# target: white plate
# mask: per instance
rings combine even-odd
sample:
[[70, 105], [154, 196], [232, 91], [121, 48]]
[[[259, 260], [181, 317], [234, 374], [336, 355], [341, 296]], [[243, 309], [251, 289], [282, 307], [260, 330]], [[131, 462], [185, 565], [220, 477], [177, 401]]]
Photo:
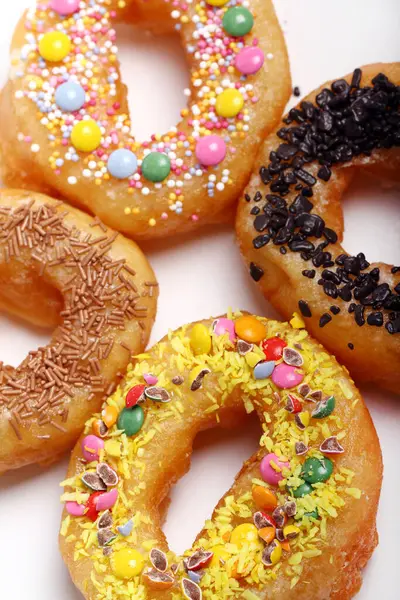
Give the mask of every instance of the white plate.
[[[303, 95], [328, 79], [341, 76], [358, 66], [371, 62], [400, 60], [400, 42], [399, 37], [400, 5], [398, 0], [336, 0], [332, 2], [317, 0], [276, 0], [276, 5], [286, 36], [290, 55], [294, 85], [298, 85]], [[58, 552], [57, 541], [60, 513], [58, 482], [64, 478], [66, 464], [66, 460], [45, 472], [35, 467], [0, 478], [0, 597], [5, 600], [76, 600], [82, 598], [72, 584]], [[151, 340], [156, 341], [167, 329], [195, 319], [224, 312], [228, 306], [245, 308], [271, 317], [274, 313], [251, 283], [234, 242], [233, 232], [226, 228], [213, 228], [188, 238], [145, 245], [161, 285], [160, 308]], [[223, 435], [208, 433], [199, 437], [191, 471], [174, 489], [165, 530], [173, 548], [178, 552], [189, 546], [218, 499], [230, 485], [237, 470], [257, 445], [258, 427], [254, 423], [246, 426], [246, 430]], [[151, 39], [142, 33], [136, 36], [132, 46], [135, 50], [128, 67], [129, 39], [125, 30], [121, 32], [123, 73], [132, 90], [130, 99], [135, 133], [142, 139], [154, 130], [162, 131], [176, 121], [185, 100], [182, 89], [188, 84], [183, 55], [176, 40], [165, 38]], [[400, 399], [380, 391], [367, 389], [365, 395], [381, 439], [385, 463], [385, 476], [378, 521], [380, 544], [366, 570], [363, 587], [357, 600], [398, 599], [398, 547], [400, 536], [398, 505], [400, 494], [399, 460], [400, 454]], [[383, 189], [381, 184], [363, 181], [354, 185], [347, 196], [345, 209], [346, 221], [345, 248], [351, 252], [366, 250], [369, 259], [400, 263], [400, 231], [399, 190]], [[47, 341], [51, 333], [40, 333], [0, 315], [0, 359], [16, 366], [29, 350]], [[0, 83], [6, 80], [8, 46], [16, 22], [29, 0], [13, 0], [5, 3], [0, 15]]]

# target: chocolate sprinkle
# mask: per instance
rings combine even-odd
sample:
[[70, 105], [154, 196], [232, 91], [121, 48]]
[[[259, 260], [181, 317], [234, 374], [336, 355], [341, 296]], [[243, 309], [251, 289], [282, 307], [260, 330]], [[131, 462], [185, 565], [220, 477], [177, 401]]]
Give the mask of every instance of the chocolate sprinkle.
[[[350, 311], [358, 325], [384, 326], [390, 334], [400, 333], [400, 284], [396, 282], [392, 290], [387, 283], [380, 283], [379, 267], [368, 271], [370, 265], [362, 252], [353, 257], [345, 254], [334, 257], [328, 248], [338, 240], [338, 234], [327, 226], [320, 216], [313, 213], [313, 187], [318, 180], [306, 168], [311, 162], [321, 165], [315, 170], [321, 183], [330, 181], [333, 166], [351, 161], [354, 157], [369, 156], [374, 149], [400, 147], [400, 89], [381, 72], [371, 80], [371, 85], [360, 87], [362, 73], [360, 69], [355, 69], [350, 85], [343, 78], [333, 82], [330, 89], [325, 88], [317, 95], [315, 103], [304, 101], [297, 107], [290, 110], [277, 134], [279, 141], [276, 151], [270, 153], [268, 165], [261, 166], [259, 172], [261, 180], [271, 191], [265, 195], [266, 202], [254, 221], [255, 229], [264, 233], [253, 240], [254, 248], [261, 248], [269, 243], [280, 246], [280, 252], [298, 252], [305, 262], [311, 261], [315, 268], [325, 268], [319, 283], [328, 297], [354, 303], [354, 310]], [[264, 276], [263, 268], [251, 262], [250, 273], [256, 282]], [[303, 316], [311, 316], [311, 307], [302, 299], [298, 304]], [[324, 327], [333, 318], [326, 312], [320, 319], [320, 327]], [[302, 269], [303, 276], [311, 279], [315, 277], [316, 269]], [[247, 195], [246, 200], [259, 202], [263, 195], [259, 189], [253, 198]], [[284, 198], [294, 190], [300, 192], [291, 203]], [[331, 306], [331, 314], [338, 314], [338, 307]], [[400, 267], [392, 267], [392, 274], [400, 273]]]
[[10, 263], [22, 255], [31, 259], [30, 267], [42, 275], [46, 272], [50, 278], [62, 269], [69, 270], [70, 276], [61, 291], [64, 301], [60, 324], [53, 335], [52, 342], [47, 346], [31, 352], [17, 370], [0, 364], [0, 411], [6, 409], [9, 414], [9, 422], [17, 437], [21, 439], [20, 429], [26, 427], [51, 425], [62, 433], [67, 431], [63, 425], [68, 417], [68, 407], [76, 396], [83, 396], [83, 389], [88, 400], [107, 397], [111, 383], [102, 376], [101, 361], [107, 359], [113, 349], [115, 330], [123, 329], [127, 320], [136, 319], [142, 327], [148, 308], [138, 305], [140, 294], [134, 281], [135, 272], [122, 260], [113, 261], [108, 254], [118, 234], [101, 232], [100, 237], [95, 234], [85, 234], [67, 224], [65, 216], [69, 213], [60, 211], [61, 203], [35, 205], [35, 201], [28, 201], [15, 209], [0, 207], [0, 247]]

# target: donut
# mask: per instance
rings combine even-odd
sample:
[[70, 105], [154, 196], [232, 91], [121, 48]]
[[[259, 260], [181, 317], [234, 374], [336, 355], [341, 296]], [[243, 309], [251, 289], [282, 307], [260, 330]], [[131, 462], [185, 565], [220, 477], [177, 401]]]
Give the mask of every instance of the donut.
[[[104, 404], [103, 410], [114, 408], [119, 414], [116, 425], [101, 439], [93, 439], [98, 413], [87, 421], [84, 433], [73, 451], [61, 499], [65, 506], [60, 534], [60, 549], [74, 582], [87, 600], [138, 598], [142, 600], [224, 600], [228, 599], [263, 600], [348, 600], [361, 587], [361, 571], [377, 543], [375, 520], [382, 478], [382, 461], [378, 438], [366, 407], [347, 371], [301, 328], [240, 312], [186, 325], [168, 335], [144, 354], [138, 355], [128, 369], [126, 378]], [[247, 414], [256, 411], [263, 429], [258, 450], [243, 466], [232, 487], [220, 501], [190, 550], [177, 557], [170, 549], [160, 526], [170, 487], [189, 469], [193, 440], [199, 431], [214, 427], [242, 426]], [[95, 457], [86, 451], [98, 447]]]
[[297, 322], [303, 321], [312, 335], [349, 368], [356, 381], [374, 383], [398, 393], [400, 381], [400, 266], [368, 262], [368, 248], [352, 257], [342, 247], [344, 225], [341, 199], [356, 173], [362, 171], [400, 182], [400, 63], [371, 65], [356, 69], [351, 75], [326, 84], [313, 92], [289, 112], [277, 129], [265, 140], [256, 162], [255, 170], [239, 204], [236, 226], [238, 240], [252, 279], [257, 282], [263, 294], [287, 320], [293, 315]]
[[[131, 357], [145, 348], [155, 316], [158, 290], [152, 269], [137, 245], [104, 226], [102, 222], [47, 196], [20, 190], [0, 190], [0, 309], [17, 316], [35, 325], [54, 329], [50, 343], [30, 353], [18, 368], [13, 368], [0, 363], [0, 473], [34, 463], [46, 464], [55, 461], [61, 453], [71, 449], [79, 436], [86, 421], [115, 388]], [[98, 429], [101, 436], [112, 423], [112, 412], [108, 411]]]
[[[21, 187], [52, 194], [99, 216], [105, 224], [136, 239], [161, 237], [195, 229], [201, 225], [226, 220], [228, 207], [232, 207], [248, 180], [259, 144], [279, 120], [290, 94], [290, 75], [285, 44], [271, 0], [218, 0], [172, 3], [156, 0], [145, 2], [126, 0], [52, 0], [27, 11], [17, 26], [12, 43], [10, 76], [0, 99], [0, 142], [3, 179], [9, 187]], [[115, 25], [122, 20], [178, 32], [190, 66], [190, 87], [184, 91], [188, 105], [181, 112], [181, 121], [164, 134], [155, 134], [143, 143], [136, 141], [130, 131], [131, 124], [127, 100], [127, 90], [121, 81]]]

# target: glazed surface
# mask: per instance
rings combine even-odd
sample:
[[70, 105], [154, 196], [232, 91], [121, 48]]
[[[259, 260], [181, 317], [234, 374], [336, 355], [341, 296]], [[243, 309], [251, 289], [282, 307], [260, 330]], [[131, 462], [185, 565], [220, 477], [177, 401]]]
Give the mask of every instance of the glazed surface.
[[263, 293], [287, 319], [296, 310], [312, 334], [349, 367], [352, 375], [362, 381], [372, 381], [397, 393], [399, 384], [400, 345], [400, 269], [398, 265], [368, 262], [368, 247], [362, 248], [357, 256], [350, 257], [342, 246], [344, 225], [341, 201], [357, 170], [398, 181], [400, 160], [399, 63], [366, 66], [340, 80], [329, 82], [311, 94], [285, 117], [280, 125], [266, 140], [259, 154], [251, 181], [239, 205], [236, 226], [239, 243], [253, 280], [257, 281]]
[[3, 189], [0, 194], [0, 309], [35, 325], [55, 329], [49, 345], [32, 351], [16, 370], [0, 362], [0, 472], [36, 462], [51, 462], [74, 444], [87, 418], [114, 389], [131, 356], [145, 347], [155, 316], [158, 293], [158, 286], [149, 263], [136, 245], [80, 211], [41, 194]]
[[[222, 598], [350, 599], [361, 586], [361, 571], [376, 544], [375, 518], [382, 477], [381, 453], [376, 433], [365, 405], [345, 370], [294, 321], [293, 326], [257, 317], [247, 316], [236, 314], [192, 324], [171, 333], [130, 365], [125, 380], [103, 406], [103, 412], [87, 422], [85, 432], [73, 452], [62, 500], [67, 503], [60, 534], [61, 551], [75, 584], [88, 600], [135, 598], [139, 599]], [[189, 467], [194, 437], [202, 429], [221, 426], [230, 427], [243, 423], [246, 413], [256, 411], [263, 428], [259, 451], [244, 464], [231, 489], [226, 493], [185, 557], [177, 557], [170, 549], [161, 528], [164, 502], [172, 485]], [[282, 555], [268, 567], [261, 561], [268, 545], [254, 533], [260, 493], [276, 501], [263, 511], [279, 518], [273, 510], [284, 506], [291, 516], [285, 522], [297, 528], [297, 537], [282, 542]], [[159, 592], [145, 579], [151, 565], [149, 555], [156, 548], [165, 553], [172, 584]], [[88, 462], [87, 447], [97, 447], [97, 459], [119, 478], [96, 496], [86, 483], [98, 470], [98, 461]], [[112, 406], [121, 416], [100, 441], [93, 441], [93, 428]], [[211, 563], [189, 575], [182, 562], [200, 548], [213, 554]], [[307, 486], [303, 470], [307, 461], [333, 469], [330, 475]], [[133, 552], [138, 570], [121, 578], [120, 561], [126, 551]], [[135, 433], [126, 434], [128, 412], [142, 409], [144, 418]], [[337, 454], [324, 453], [324, 441], [335, 437]], [[181, 591], [184, 580], [198, 581], [188, 596]], [[244, 528], [251, 536], [243, 541], [237, 533]], [[97, 501], [109, 512], [92, 511]]]
[[[105, 223], [135, 238], [153, 238], [193, 229], [204, 223], [228, 220], [231, 207], [247, 181], [257, 149], [264, 135], [277, 123], [290, 94], [290, 76], [284, 41], [271, 0], [207, 4], [204, 0], [195, 3], [135, 2], [119, 2], [112, 0], [81, 1], [79, 10], [64, 18], [41, 3], [26, 13], [17, 27], [12, 44], [10, 77], [1, 97], [1, 141], [3, 179], [9, 185], [49, 192], [100, 216]], [[118, 61], [118, 41], [114, 25], [122, 21], [175, 31], [181, 38], [190, 68], [190, 89], [185, 90], [189, 106], [183, 109], [181, 122], [164, 134], [154, 133], [151, 139], [142, 143], [132, 137], [126, 89], [122, 82]], [[50, 62], [52, 38], [45, 37], [54, 33], [67, 54], [57, 62]], [[87, 150], [81, 150], [83, 125], [90, 128]], [[235, 11], [239, 11], [246, 27], [239, 29], [235, 19]], [[84, 103], [78, 110], [80, 94]]]

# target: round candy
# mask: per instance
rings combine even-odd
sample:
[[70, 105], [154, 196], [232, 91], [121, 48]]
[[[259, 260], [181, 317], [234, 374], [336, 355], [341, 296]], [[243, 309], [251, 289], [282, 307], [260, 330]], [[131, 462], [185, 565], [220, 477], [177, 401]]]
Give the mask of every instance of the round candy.
[[215, 321], [213, 327], [214, 334], [218, 336], [226, 334], [229, 334], [229, 338], [232, 343], [236, 340], [235, 326], [234, 323], [231, 319], [224, 318], [220, 318]]
[[81, 443], [82, 451], [83, 456], [86, 461], [91, 462], [94, 460], [98, 460], [100, 452], [104, 447], [104, 441], [100, 438], [94, 435], [88, 435], [83, 438]]
[[130, 177], [136, 173], [138, 164], [136, 155], [128, 149], [118, 149], [111, 154], [108, 159], [107, 166], [109, 173], [114, 177], [118, 179], [124, 179]]
[[261, 485], [253, 486], [252, 492], [252, 496], [255, 504], [259, 508], [268, 512], [272, 512], [277, 507], [278, 503], [276, 495], [269, 489]]
[[118, 492], [116, 488], [113, 488], [111, 491], [103, 493], [95, 499], [95, 505], [98, 512], [110, 509], [114, 506], [117, 500], [118, 496]]
[[171, 165], [170, 160], [167, 155], [159, 152], [152, 152], [143, 159], [142, 166], [142, 172], [145, 179], [154, 183], [163, 181], [170, 173]]
[[236, 55], [235, 64], [236, 69], [241, 73], [245, 75], [250, 75], [254, 74], [260, 70], [264, 63], [264, 52], [260, 48], [255, 46], [245, 47]]
[[144, 417], [144, 412], [141, 406], [137, 405], [131, 409], [125, 408], [120, 413], [117, 424], [119, 430], [123, 430], [127, 436], [132, 436], [139, 432], [143, 425], [145, 416]]
[[115, 576], [120, 579], [130, 579], [138, 575], [142, 572], [144, 565], [144, 558], [138, 551], [128, 548], [123, 548], [111, 554], [111, 567]]
[[322, 419], [327, 417], [331, 415], [335, 407], [336, 401], [334, 395], [320, 401], [312, 413], [312, 417], [318, 419]]
[[83, 120], [74, 125], [71, 134], [71, 142], [76, 149], [83, 152], [91, 152], [98, 148], [100, 144], [102, 135], [100, 128], [92, 118], [88, 120]]
[[212, 342], [210, 333], [207, 327], [200, 323], [195, 324], [190, 333], [190, 345], [195, 355], [203, 354], [207, 354], [211, 351]]
[[154, 375], [150, 373], [146, 373], [142, 375], [147, 385], [152, 386], [156, 385], [158, 381], [158, 378]]
[[267, 332], [265, 325], [260, 321], [253, 316], [247, 315], [238, 318], [235, 322], [235, 329], [236, 333], [239, 338], [251, 343], [258, 343], [262, 341], [266, 336]]
[[198, 138], [195, 151], [196, 157], [199, 163], [205, 166], [214, 166], [222, 162], [226, 155], [226, 145], [224, 140], [220, 137], [216, 135], [210, 135], [199, 139]]
[[255, 525], [248, 523], [242, 523], [235, 528], [232, 532], [230, 538], [230, 543], [236, 545], [240, 549], [246, 544], [258, 541], [258, 531]]
[[219, 7], [223, 6], [229, 2], [229, 0], [206, 0], [207, 4], [212, 6]]
[[304, 377], [303, 373], [299, 372], [298, 368], [282, 363], [276, 366], [272, 374], [272, 380], [277, 387], [283, 389], [292, 388], [298, 385], [303, 381]]
[[305, 480], [307, 483], [312, 484], [326, 481], [332, 475], [333, 469], [333, 463], [330, 459], [325, 457], [321, 459], [313, 457], [307, 459], [303, 465], [300, 477]]
[[102, 411], [101, 416], [103, 421], [107, 427], [108, 428], [112, 427], [117, 421], [119, 412], [117, 408], [113, 405], [107, 405]]
[[[210, 567], [217, 567], [215, 566], [221, 567], [231, 555], [229, 553], [225, 548], [223, 545], [217, 545], [211, 548], [211, 552], [213, 552], [213, 556], [210, 563], [209, 564]], [[223, 562], [220, 561], [225, 561]]]
[[51, 31], [43, 35], [39, 42], [39, 52], [42, 58], [50, 62], [58, 62], [63, 60], [71, 51], [71, 40], [66, 34], [58, 31]]
[[59, 15], [64, 16], [70, 15], [78, 11], [79, 5], [80, 0], [51, 0], [50, 4], [50, 8], [59, 14]]
[[142, 397], [146, 388], [146, 386], [142, 384], [138, 384], [138, 385], [133, 386], [128, 392], [125, 400], [127, 409], [128, 408], [132, 408], [138, 404]]
[[222, 24], [225, 31], [233, 37], [240, 37], [245, 35], [250, 32], [253, 27], [254, 21], [252, 13], [246, 7], [237, 6], [227, 10], [223, 18]]
[[65, 112], [73, 112], [79, 110], [85, 103], [85, 91], [81, 85], [72, 81], [67, 81], [59, 86], [56, 90], [55, 95], [55, 100], [58, 107]]
[[266, 340], [262, 342], [262, 348], [266, 358], [266, 360], [272, 360], [276, 361], [283, 357], [283, 349], [287, 346], [287, 342], [276, 336]]
[[261, 460], [260, 466], [260, 470], [262, 478], [265, 482], [271, 485], [277, 486], [279, 482], [283, 479], [282, 469], [285, 468], [289, 469], [290, 465], [288, 461], [283, 461], [274, 453], [270, 453]]
[[305, 496], [311, 493], [313, 490], [312, 486], [308, 483], [306, 482], [301, 485], [292, 491], [293, 496], [296, 498], [300, 498]]
[[253, 372], [255, 379], [266, 379], [271, 376], [272, 373], [275, 367], [275, 362], [273, 361], [260, 361], [255, 367]]
[[240, 112], [243, 107], [244, 103], [244, 99], [242, 94], [238, 90], [229, 88], [225, 90], [217, 96], [216, 103], [215, 107], [217, 115], [221, 116], [225, 118], [231, 118], [236, 116]]
[[82, 517], [85, 511], [85, 505], [79, 504], [77, 502], [73, 501], [68, 501], [70, 502], [66, 502], [65, 506], [66, 510], [70, 515], [76, 517]]

